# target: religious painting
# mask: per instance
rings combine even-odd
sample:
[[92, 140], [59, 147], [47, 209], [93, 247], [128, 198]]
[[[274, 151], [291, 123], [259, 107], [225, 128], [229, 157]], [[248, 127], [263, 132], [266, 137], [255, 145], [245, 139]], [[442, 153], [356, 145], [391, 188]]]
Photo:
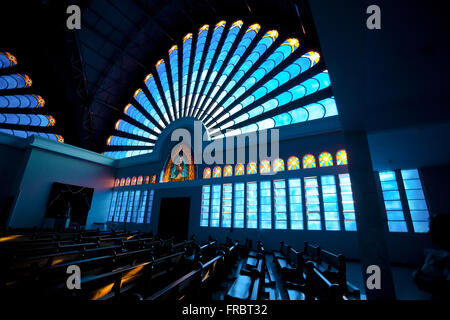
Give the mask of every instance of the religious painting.
[[[184, 181], [190, 180], [194, 180], [195, 176], [195, 171], [193, 155], [191, 149], [187, 145], [183, 144], [177, 144], [173, 150], [172, 149], [172, 153], [169, 157], [164, 170], [163, 182]], [[173, 159], [171, 158], [173, 153]]]

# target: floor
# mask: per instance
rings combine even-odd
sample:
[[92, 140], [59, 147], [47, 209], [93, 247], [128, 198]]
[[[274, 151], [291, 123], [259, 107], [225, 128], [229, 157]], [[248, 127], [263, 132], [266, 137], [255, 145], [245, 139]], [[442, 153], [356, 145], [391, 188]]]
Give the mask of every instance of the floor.
[[[413, 282], [412, 278], [413, 268], [393, 266], [392, 269], [397, 299], [400, 300], [427, 300], [431, 299], [431, 294], [418, 289]], [[274, 279], [273, 285], [265, 285], [264, 292], [262, 300], [287, 300], [292, 299], [301, 300], [305, 297], [299, 296], [295, 296], [295, 292], [288, 290], [283, 281], [273, 262], [271, 254], [266, 254], [266, 263], [268, 271]], [[212, 300], [223, 300], [225, 295], [239, 274], [242, 267], [246, 261], [246, 257], [240, 257], [229, 274], [227, 280], [222, 283], [220, 288], [213, 291], [212, 296]], [[349, 282], [361, 289], [361, 301], [366, 299], [364, 282], [363, 282], [361, 265], [357, 262], [347, 262], [347, 278]], [[265, 278], [268, 278], [267, 273]]]

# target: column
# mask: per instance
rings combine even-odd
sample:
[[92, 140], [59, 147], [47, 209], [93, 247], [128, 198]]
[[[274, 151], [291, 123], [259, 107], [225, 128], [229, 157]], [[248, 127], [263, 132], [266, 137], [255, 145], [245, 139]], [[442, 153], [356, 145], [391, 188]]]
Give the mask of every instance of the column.
[[348, 166], [354, 199], [356, 215], [357, 231], [364, 284], [365, 285], [369, 276], [366, 272], [368, 266], [373, 265], [379, 266], [381, 273], [381, 289], [375, 289], [369, 290], [366, 285], [365, 290], [368, 300], [388, 300], [395, 299], [395, 292], [386, 237], [387, 230], [386, 221], [383, 215], [382, 202], [378, 191], [372, 164], [366, 133], [362, 132], [354, 132], [344, 133], [346, 148], [348, 156]]

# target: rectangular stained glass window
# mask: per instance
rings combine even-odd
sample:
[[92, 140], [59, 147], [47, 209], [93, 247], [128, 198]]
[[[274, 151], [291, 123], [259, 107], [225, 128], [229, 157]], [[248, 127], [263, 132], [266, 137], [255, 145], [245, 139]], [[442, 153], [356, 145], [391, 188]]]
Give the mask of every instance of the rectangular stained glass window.
[[149, 224], [151, 220], [152, 204], [153, 204], [154, 190], [150, 190], [149, 192], [148, 201], [147, 210], [147, 214], [145, 218], [145, 222], [148, 224]]
[[129, 223], [131, 222], [131, 217], [133, 209], [133, 204], [135, 193], [135, 191], [130, 191], [128, 202], [128, 204], [126, 212], [126, 222]]
[[323, 203], [324, 211], [325, 225], [325, 229], [331, 231], [336, 231], [340, 230], [339, 211], [337, 195], [336, 183], [334, 175], [328, 175], [324, 176], [321, 176], [321, 182]]
[[209, 224], [209, 220], [210, 200], [210, 196], [211, 188], [208, 184], [202, 187], [201, 212], [200, 219], [200, 226], [203, 227], [207, 227]]
[[213, 227], [219, 227], [220, 225], [220, 221], [221, 201], [221, 185], [214, 185], [212, 186], [211, 205], [211, 221], [210, 226]]
[[341, 201], [343, 210], [344, 222], [344, 227], [346, 231], [357, 231], [356, 222], [354, 204], [350, 178], [349, 174], [339, 174], [339, 181], [341, 197]]
[[412, 169], [410, 170], [401, 170], [402, 179], [406, 194], [408, 204], [410, 211], [414, 232], [423, 233], [428, 232], [429, 226], [429, 214], [423, 191], [421, 182], [418, 171], [417, 169]]
[[123, 192], [119, 192], [118, 195], [117, 201], [116, 201], [114, 214], [113, 219], [114, 222], [118, 222], [119, 221], [119, 217], [121, 209], [121, 205], [123, 197]]
[[255, 182], [248, 182], [247, 185], [247, 228], [257, 228], [258, 201], [257, 194], [257, 183]]
[[287, 229], [287, 211], [286, 188], [286, 180], [273, 180], [274, 194], [274, 209], [275, 229]]
[[303, 230], [303, 213], [302, 198], [301, 179], [289, 179], [288, 182], [289, 190], [290, 218], [291, 230]]
[[120, 222], [124, 222], [125, 218], [127, 202], [128, 198], [128, 191], [124, 191], [121, 204], [120, 215], [119, 214], [118, 221]]
[[261, 181], [260, 184], [260, 228], [263, 229], [271, 229], [272, 227], [272, 222], [271, 193], [271, 182], [269, 181]]
[[232, 207], [232, 184], [225, 184], [223, 185], [222, 206], [222, 219], [221, 226], [224, 227], [231, 227]]
[[244, 224], [245, 204], [245, 196], [244, 183], [236, 183], [234, 186], [234, 227], [237, 228], [244, 228]]
[[133, 209], [131, 217], [131, 221], [132, 223], [136, 223], [137, 222], [137, 218], [139, 206], [139, 204], [141, 196], [141, 191], [139, 190], [137, 190], [135, 194], [134, 202], [133, 207]]
[[388, 226], [390, 232], [407, 232], [407, 227], [405, 219], [397, 183], [395, 171], [386, 171], [382, 172], [379, 172], [379, 174], [384, 202], [387, 215]]
[[113, 219], [116, 206], [117, 196], [118, 192], [116, 191], [114, 191], [112, 195], [111, 203], [110, 205], [110, 209], [107, 222], [108, 221], [112, 221]]
[[304, 179], [304, 183], [306, 206], [307, 228], [309, 230], [321, 230], [320, 204], [319, 193], [318, 182], [316, 177], [308, 177]]
[[147, 197], [148, 191], [146, 190], [144, 190], [140, 201], [138, 212], [137, 223], [143, 223], [144, 221], [145, 212], [147, 201]]

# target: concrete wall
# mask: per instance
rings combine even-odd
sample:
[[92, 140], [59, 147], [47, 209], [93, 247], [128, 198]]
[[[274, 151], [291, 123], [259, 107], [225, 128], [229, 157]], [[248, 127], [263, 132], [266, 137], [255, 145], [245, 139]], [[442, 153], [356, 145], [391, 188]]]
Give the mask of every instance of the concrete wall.
[[16, 189], [21, 180], [27, 161], [29, 155], [23, 144], [23, 139], [0, 133], [0, 174], [1, 178], [0, 189], [0, 229], [5, 228], [16, 194]]
[[14, 228], [26, 228], [42, 226], [45, 215], [51, 188], [54, 182], [87, 187], [95, 189], [91, 208], [88, 216], [87, 227], [94, 222], [106, 220], [106, 216], [113, 183], [114, 168], [112, 166], [113, 161], [104, 156], [68, 145], [59, 143], [33, 136], [29, 139], [24, 151], [27, 155], [26, 164], [21, 175], [20, 180], [15, 189], [11, 191], [15, 196], [12, 210], [8, 220], [8, 226]]
[[[8, 196], [15, 197], [8, 225], [12, 227], [38, 227], [42, 224], [52, 183], [58, 182], [95, 188], [86, 228], [92, 228], [94, 223], [106, 223], [112, 192], [112, 185], [114, 177], [122, 177], [157, 174], [158, 180], [169, 155], [171, 147], [177, 142], [170, 142], [170, 131], [179, 126], [189, 126], [188, 122], [182, 120], [164, 132], [152, 154], [115, 161], [107, 157], [64, 144], [57, 143], [36, 137], [22, 139], [0, 134], [0, 167], [4, 181], [0, 187], [0, 200], [4, 203]], [[157, 232], [161, 199], [173, 197], [191, 197], [189, 233], [204, 241], [210, 235], [222, 240], [227, 236], [242, 242], [248, 237], [254, 241], [263, 240], [268, 250], [277, 248], [282, 239], [299, 249], [305, 241], [318, 244], [327, 249], [345, 254], [349, 258], [358, 259], [360, 255], [355, 232], [269, 230], [247, 230], [212, 228], [200, 228], [199, 223], [201, 188], [203, 184], [219, 184], [243, 181], [272, 180], [273, 176], [264, 177], [259, 175], [205, 180], [201, 179], [203, 169], [206, 164], [197, 165], [197, 179], [193, 181], [169, 183], [160, 183], [138, 187], [155, 190], [152, 212], [151, 225], [127, 225], [128, 229]], [[442, 159], [437, 158], [437, 149], [434, 145], [427, 146], [429, 136], [446, 128], [438, 126], [422, 129], [423, 139], [418, 142], [416, 148], [414, 143], [401, 143], [410, 137], [420, 136], [416, 129], [412, 129], [409, 136], [407, 129], [369, 134], [369, 141], [374, 169], [379, 170], [411, 168], [419, 168], [430, 212], [450, 212], [450, 207], [448, 199], [450, 172], [446, 156]], [[334, 153], [341, 148], [345, 148], [341, 132], [324, 133], [325, 128], [319, 126], [309, 132], [307, 137], [302, 137], [294, 127], [280, 132], [281, 139], [279, 156], [285, 160], [292, 155], [302, 156], [306, 153], [318, 154], [323, 151]], [[416, 264], [422, 262], [424, 249], [431, 246], [428, 236], [423, 234], [386, 233], [391, 258], [393, 262]], [[321, 168], [282, 173], [278, 174], [279, 178], [314, 176], [346, 172], [346, 167], [336, 167], [330, 168]], [[420, 149], [426, 149], [427, 156], [413, 157]], [[112, 224], [117, 229], [122, 229], [124, 225]], [[14, 170], [10, 169], [13, 162]]]

